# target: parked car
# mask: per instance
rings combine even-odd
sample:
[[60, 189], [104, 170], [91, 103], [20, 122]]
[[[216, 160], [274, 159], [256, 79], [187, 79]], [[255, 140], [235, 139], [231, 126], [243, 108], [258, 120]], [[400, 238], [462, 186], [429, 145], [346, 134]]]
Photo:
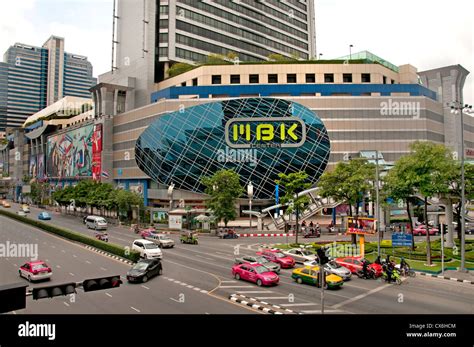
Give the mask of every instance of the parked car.
[[275, 273], [270, 271], [264, 266], [260, 264], [249, 264], [245, 263], [240, 265], [234, 265], [232, 268], [232, 274], [236, 280], [240, 280], [240, 279], [255, 283], [259, 286], [267, 286], [274, 285], [278, 284], [279, 280], [279, 276]]
[[[341, 257], [335, 259], [336, 263], [342, 266], [347, 268], [349, 270], [354, 274], [358, 272], [362, 271], [362, 260], [364, 260], [364, 258], [360, 257]], [[382, 275], [382, 266], [378, 264], [374, 263], [369, 262], [371, 261], [366, 260], [368, 263], [368, 269], [374, 271], [376, 277], [378, 277]]]
[[[306, 267], [294, 269], [291, 276], [299, 285], [304, 283], [314, 285], [320, 288], [320, 282], [319, 278], [320, 274], [320, 270], [319, 266], [312, 267], [310, 266], [304, 266]], [[344, 283], [343, 279], [339, 276], [332, 274], [328, 274], [325, 272], [326, 277], [325, 278], [325, 288], [333, 289], [342, 287], [343, 283]]]
[[21, 206], [21, 210], [26, 213], [30, 213], [30, 210], [28, 205], [26, 204], [24, 204]]
[[294, 262], [303, 263], [309, 261], [313, 261], [317, 259], [317, 255], [313, 253], [308, 250], [299, 248], [295, 248], [291, 249], [282, 251], [282, 253], [291, 257], [296, 261]]
[[[351, 279], [352, 275], [351, 271], [345, 267], [339, 265], [336, 261], [332, 260], [324, 265], [324, 268], [327, 273], [336, 275], [341, 277], [345, 281]], [[309, 261], [304, 263], [303, 265], [308, 266], [314, 267], [315, 266], [319, 266], [319, 264], [318, 260], [313, 260], [315, 261]]]
[[87, 216], [85, 220], [85, 223], [88, 229], [101, 230], [106, 230], [108, 226], [107, 222], [104, 217], [94, 216]]
[[24, 217], [27, 217], [27, 215], [23, 210], [19, 210], [18, 212], [17, 210], [17, 215]]
[[154, 276], [161, 275], [163, 270], [161, 261], [158, 259], [144, 259], [137, 262], [127, 273], [127, 280], [130, 282], [140, 282], [145, 283]]
[[133, 241], [132, 248], [132, 250], [139, 252], [141, 257], [146, 259], [150, 259], [155, 258], [162, 259], [162, 252], [158, 245], [151, 241], [146, 240], [142, 239], [138, 239], [138, 240]]
[[[420, 225], [413, 229], [413, 235], [418, 236], [422, 235], [426, 236], [426, 226], [424, 225]], [[430, 235], [440, 235], [440, 233], [439, 229], [432, 227], [430, 227], [429, 231]]]
[[52, 269], [43, 261], [31, 261], [33, 262], [28, 262], [24, 264], [20, 267], [19, 272], [20, 277], [26, 278], [29, 282], [50, 279], [52, 276]]
[[51, 220], [51, 215], [47, 212], [43, 212], [45, 211], [38, 213], [38, 219], [43, 220]]
[[278, 263], [275, 263], [268, 260], [262, 256], [243, 256], [243, 257], [235, 259], [235, 264], [253, 263], [257, 263], [262, 265], [269, 269], [269, 270], [278, 274], [280, 273], [281, 267]]
[[168, 236], [164, 234], [160, 234], [150, 233], [148, 236], [142, 237], [147, 240], [153, 242], [159, 246], [161, 248], [172, 248], [175, 246], [175, 242]]
[[264, 250], [261, 252], [257, 252], [256, 254], [265, 258], [269, 261], [276, 263], [278, 263], [281, 267], [282, 268], [293, 268], [295, 264], [295, 260], [291, 257], [282, 253], [281, 251], [277, 250]]

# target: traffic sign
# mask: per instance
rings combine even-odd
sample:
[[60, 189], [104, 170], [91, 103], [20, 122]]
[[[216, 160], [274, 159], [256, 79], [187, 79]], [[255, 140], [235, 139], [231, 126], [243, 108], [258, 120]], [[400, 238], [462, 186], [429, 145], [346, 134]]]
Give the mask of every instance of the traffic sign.
[[411, 246], [412, 244], [412, 235], [408, 233], [401, 233], [397, 232], [392, 234], [392, 247], [402, 247]]

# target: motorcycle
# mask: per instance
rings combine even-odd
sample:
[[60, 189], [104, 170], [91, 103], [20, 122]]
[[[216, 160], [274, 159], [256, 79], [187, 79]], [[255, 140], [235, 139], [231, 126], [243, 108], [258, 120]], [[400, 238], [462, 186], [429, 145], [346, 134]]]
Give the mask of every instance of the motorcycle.
[[367, 268], [367, 270], [366, 274], [361, 270], [357, 271], [356, 274], [359, 277], [357, 278], [370, 279], [375, 279], [376, 277], [375, 271], [373, 269]]
[[400, 272], [401, 276], [406, 277], [414, 277], [416, 276], [416, 272], [413, 270], [407, 265], [406, 265], [402, 268], [401, 269], [400, 264], [398, 264], [394, 267]]
[[391, 281], [389, 282], [387, 272], [384, 270], [383, 269], [382, 275], [382, 279], [385, 280], [385, 281], [391, 283], [392, 281], [399, 285], [401, 285], [402, 282], [400, 273], [398, 269], [394, 268], [391, 275]]

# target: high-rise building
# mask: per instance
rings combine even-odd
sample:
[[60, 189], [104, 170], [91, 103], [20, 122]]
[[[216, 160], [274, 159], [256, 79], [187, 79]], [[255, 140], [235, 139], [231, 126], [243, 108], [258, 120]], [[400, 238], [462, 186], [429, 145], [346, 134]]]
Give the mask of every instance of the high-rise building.
[[158, 0], [114, 0], [114, 20], [112, 64], [110, 72], [99, 77], [99, 82], [104, 84], [100, 95], [95, 96], [104, 100], [107, 92], [117, 97], [116, 90], [127, 93], [126, 110], [130, 110], [150, 103], [150, 95], [154, 90], [155, 84], [166, 78], [169, 67], [175, 62], [194, 63], [205, 61], [209, 55], [216, 54], [225, 56], [232, 52], [237, 61], [252, 61], [267, 60], [270, 55], [277, 54], [290, 58], [308, 59], [316, 56], [314, 0], [259, 1], [251, 0], [170, 0], [165, 3]]
[[89, 90], [97, 81], [92, 75], [92, 66], [86, 57], [68, 53], [64, 51], [64, 39], [56, 36], [51, 36], [42, 47], [33, 46], [17, 43], [10, 47], [4, 55], [4, 61], [0, 63], [0, 132], [4, 132], [6, 127], [12, 127], [21, 126], [29, 116], [50, 105], [66, 96], [73, 96], [90, 98], [91, 94]]

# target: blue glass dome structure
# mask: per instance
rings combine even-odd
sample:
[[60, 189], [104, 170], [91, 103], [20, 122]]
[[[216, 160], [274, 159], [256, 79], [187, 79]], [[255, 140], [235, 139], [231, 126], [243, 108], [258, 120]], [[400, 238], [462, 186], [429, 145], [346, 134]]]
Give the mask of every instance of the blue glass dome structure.
[[330, 155], [330, 142], [325, 126], [315, 113], [302, 105], [284, 99], [264, 98], [240, 98], [202, 104], [161, 116], [154, 121], [141, 135], [137, 140], [135, 150], [135, 157], [139, 168], [156, 182], [166, 185], [174, 183], [175, 188], [199, 193], [203, 193], [204, 187], [201, 183], [201, 177], [210, 176], [220, 169], [232, 169], [240, 175], [243, 186], [251, 181], [254, 187], [254, 199], [273, 199], [275, 192], [275, 181], [278, 177], [278, 173], [287, 173], [305, 171], [309, 176], [311, 183], [315, 184], [325, 170]]

